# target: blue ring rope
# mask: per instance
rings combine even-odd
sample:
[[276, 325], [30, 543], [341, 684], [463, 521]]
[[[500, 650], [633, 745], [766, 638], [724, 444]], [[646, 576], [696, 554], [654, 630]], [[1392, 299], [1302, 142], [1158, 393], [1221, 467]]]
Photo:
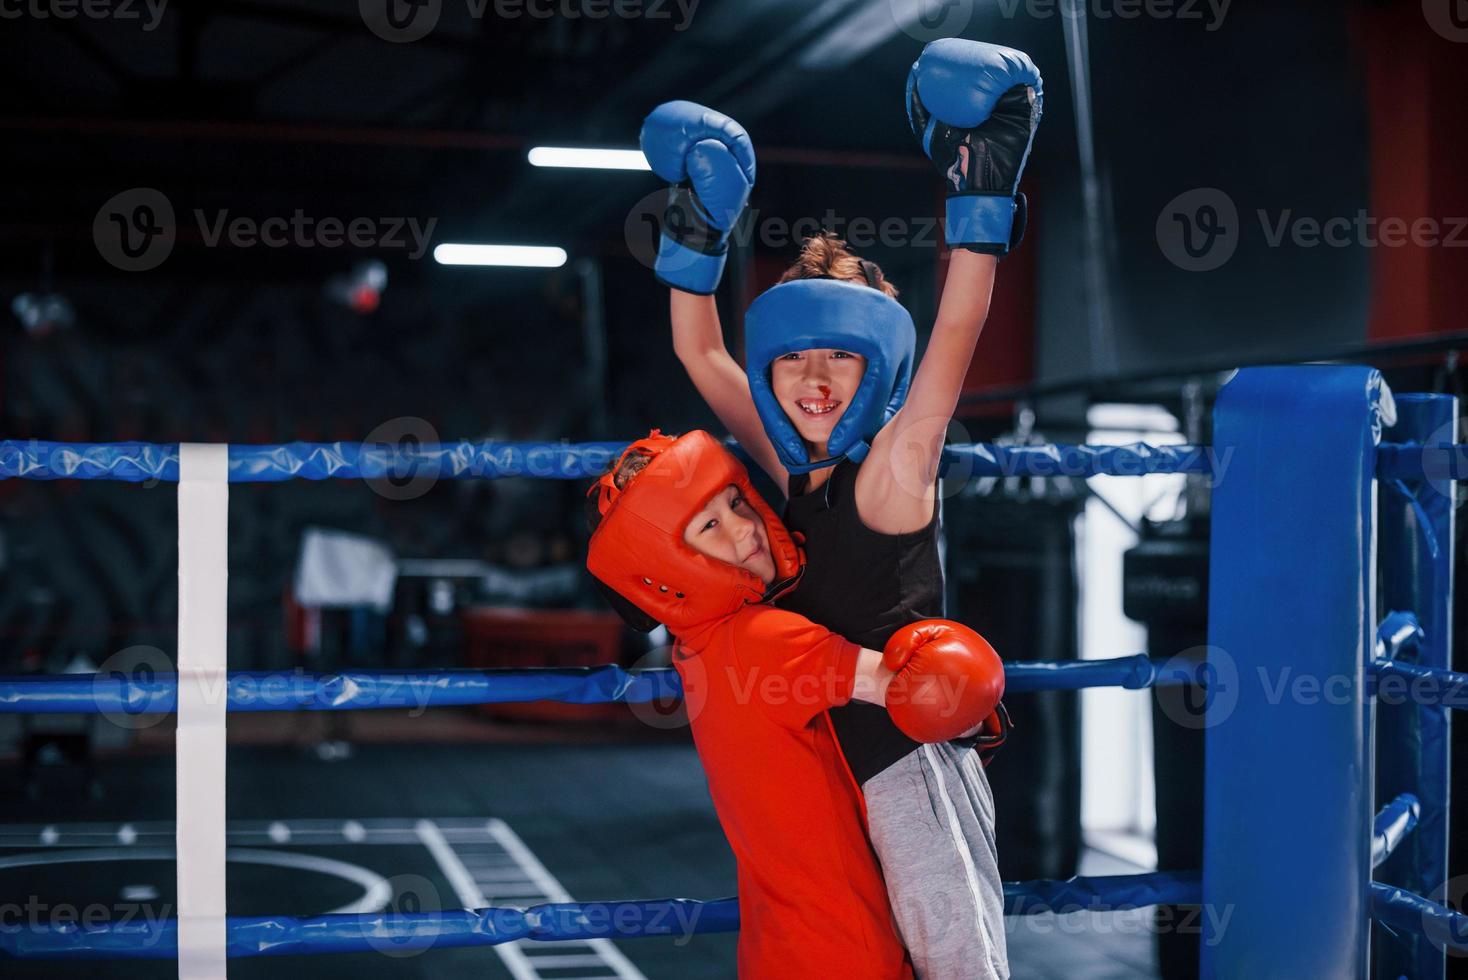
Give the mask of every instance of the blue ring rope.
[[[572, 443], [463, 441], [412, 446], [353, 442], [229, 445], [229, 482], [276, 482], [294, 479], [376, 479], [393, 480], [524, 477], [583, 480], [600, 474], [625, 446], [625, 442]], [[967, 443], [944, 449], [944, 474], [972, 477], [1089, 477], [1099, 475], [1134, 476], [1161, 473], [1213, 474], [1226, 466], [1208, 446], [1155, 446], [1140, 443], [1124, 446], [1062, 445], [1018, 446]], [[0, 478], [111, 480], [129, 482], [178, 481], [178, 443], [70, 443], [34, 440], [0, 440]], [[1424, 481], [1429, 473], [1454, 479], [1468, 478], [1468, 445], [1421, 446], [1383, 443], [1378, 449], [1379, 478]]]
[[1379, 922], [1399, 931], [1426, 936], [1433, 943], [1446, 950], [1468, 951], [1468, 914], [1461, 913], [1404, 889], [1377, 882], [1371, 882], [1371, 915]]
[[[271, 482], [299, 479], [356, 478], [394, 480], [527, 477], [578, 480], [597, 476], [617, 457], [626, 442], [534, 443], [459, 442], [396, 446], [390, 444], [340, 442], [229, 446], [229, 482]], [[1213, 468], [1208, 446], [1149, 446], [1141, 443], [1128, 446], [1040, 446], [954, 445], [944, 450], [944, 470], [976, 477], [1134, 475], [1157, 473], [1211, 473]], [[178, 481], [178, 444], [128, 443], [67, 443], [30, 440], [0, 440], [0, 478], [112, 480], [135, 482]]]
[[[479, 670], [305, 672], [235, 671], [228, 674], [228, 709], [236, 712], [428, 707], [542, 701], [582, 704], [645, 703], [682, 697], [681, 682], [675, 670], [666, 668], [628, 672], [617, 665], [594, 667]], [[0, 675], [0, 713], [98, 713], [135, 715], [173, 712], [176, 707], [176, 675], [142, 669], [130, 675], [120, 672], [72, 675]], [[1106, 687], [1137, 689], [1194, 681], [1190, 671], [1140, 654], [1111, 660], [1013, 663], [1005, 665], [1007, 693]]]
[[[227, 922], [227, 950], [230, 957], [415, 950], [490, 945], [522, 940], [549, 941], [667, 937], [738, 930], [738, 900], [728, 898], [707, 902], [678, 899], [592, 903], [549, 903], [524, 909], [500, 908], [402, 913], [390, 912], [324, 915], [306, 918], [283, 916], [230, 917]], [[1004, 883], [1005, 906], [1009, 915], [1128, 910], [1156, 904], [1198, 904], [1202, 897], [1198, 872], [1158, 872], [1149, 874]], [[141, 920], [124, 925], [0, 926], [0, 958], [49, 959], [171, 959], [177, 956], [177, 920]]]
[[[1370, 679], [1378, 697], [1385, 697], [1389, 694], [1397, 701], [1408, 701], [1425, 706], [1438, 706], [1458, 710], [1468, 710], [1468, 673], [1428, 667], [1400, 661], [1379, 660], [1372, 663]], [[1403, 683], [1394, 686], [1387, 683], [1390, 678], [1398, 679]]]
[[1376, 631], [1375, 654], [1377, 659], [1395, 660], [1407, 653], [1415, 651], [1425, 638], [1425, 632], [1414, 612], [1392, 611], [1379, 623]]
[[1420, 804], [1416, 796], [1409, 793], [1401, 793], [1379, 811], [1373, 823], [1371, 847], [1371, 863], [1373, 870], [1386, 860], [1406, 836], [1416, 828], [1420, 815]]

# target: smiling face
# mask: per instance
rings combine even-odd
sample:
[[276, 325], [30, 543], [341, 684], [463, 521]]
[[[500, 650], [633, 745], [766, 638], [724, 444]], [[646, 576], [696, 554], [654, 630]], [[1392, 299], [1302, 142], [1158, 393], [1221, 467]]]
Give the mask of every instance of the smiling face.
[[715, 495], [684, 529], [684, 542], [707, 557], [737, 566], [757, 576], [768, 586], [775, 580], [775, 567], [764, 522], [736, 487], [731, 484]]
[[856, 394], [866, 368], [866, 359], [861, 355], [837, 349], [807, 349], [786, 354], [774, 360], [770, 368], [771, 389], [781, 407], [811, 451], [811, 459], [825, 458], [831, 432], [842, 417], [851, 398]]

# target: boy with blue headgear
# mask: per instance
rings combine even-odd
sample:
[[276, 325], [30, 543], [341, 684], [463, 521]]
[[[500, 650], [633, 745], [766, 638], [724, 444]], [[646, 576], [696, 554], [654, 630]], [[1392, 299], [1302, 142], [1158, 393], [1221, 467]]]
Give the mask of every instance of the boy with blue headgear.
[[[909, 125], [942, 176], [947, 191], [945, 237], [952, 251], [947, 280], [925, 357], [912, 376], [915, 330], [880, 271], [825, 236], [811, 240], [795, 269], [751, 306], [746, 318], [747, 371], [726, 352], [713, 295], [722, 270], [728, 238], [753, 185], [756, 159], [748, 135], [731, 118], [691, 103], [666, 103], [647, 117], [641, 142], [653, 170], [673, 183], [655, 272], [670, 288], [675, 351], [704, 398], [739, 442], [787, 493], [786, 525], [805, 536], [808, 565], [801, 586], [778, 602], [865, 647], [877, 647], [904, 625], [942, 613], [943, 586], [938, 547], [937, 473], [945, 434], [987, 313], [997, 260], [1022, 238], [1026, 202], [1017, 188], [1042, 111], [1040, 73], [1024, 53], [981, 42], [944, 38], [927, 46], [909, 74], [906, 93]], [[991, 792], [970, 741], [919, 745], [871, 706], [855, 703], [829, 710], [842, 752], [865, 797], [869, 835], [881, 863], [897, 924], [920, 978], [1004, 978], [1009, 975]], [[987, 725], [993, 743], [1004, 737], [1001, 711]]]

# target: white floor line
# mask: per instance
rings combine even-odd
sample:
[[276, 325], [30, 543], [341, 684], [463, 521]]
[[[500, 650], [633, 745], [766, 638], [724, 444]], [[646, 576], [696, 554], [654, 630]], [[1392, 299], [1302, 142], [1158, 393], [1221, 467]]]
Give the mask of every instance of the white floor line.
[[[481, 909], [490, 905], [470, 874], [434, 823], [428, 820], [420, 820], [415, 825], [418, 837], [450, 882], [464, 908]], [[514, 944], [503, 943], [490, 946], [517, 980], [542, 980], [520, 949]]]
[[[511, 900], [524, 905], [575, 900], [510, 827], [499, 819], [449, 818], [443, 820], [380, 818], [355, 820], [309, 819], [229, 821], [226, 837], [234, 847], [266, 843], [313, 846], [340, 845], [418, 844], [427, 849], [464, 908], [484, 908], [491, 904], [481, 888], [488, 887], [507, 893], [496, 905]], [[0, 824], [0, 848], [71, 848], [118, 847], [120, 829], [127, 826], [132, 847], [171, 839], [176, 831], [172, 821], [141, 821], [129, 823]], [[599, 958], [596, 965], [612, 971], [621, 980], [647, 980], [611, 940], [598, 938], [500, 944], [492, 947], [516, 980], [542, 980], [535, 963], [587, 949]], [[589, 975], [579, 978], [560, 977], [556, 980], [609, 980]]]
[[[499, 842], [553, 902], [568, 902], [573, 900], [569, 894], [506, 823], [498, 819], [492, 819], [486, 822], [485, 828], [492, 838]], [[645, 976], [635, 966], [609, 939], [591, 939], [586, 943], [603, 957], [609, 967], [623, 980], [646, 980]]]

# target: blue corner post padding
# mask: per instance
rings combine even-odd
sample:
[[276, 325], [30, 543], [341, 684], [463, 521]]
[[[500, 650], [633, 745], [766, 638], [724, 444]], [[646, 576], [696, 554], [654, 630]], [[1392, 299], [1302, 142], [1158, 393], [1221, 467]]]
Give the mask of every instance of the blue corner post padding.
[[[1380, 582], [1383, 608], [1415, 613], [1415, 635], [1399, 614], [1382, 625], [1396, 624], [1411, 639], [1410, 659], [1416, 667], [1446, 671], [1451, 667], [1453, 603], [1454, 484], [1445, 467], [1433, 465], [1420, 449], [1418, 473], [1398, 479], [1383, 479], [1380, 492]], [[1449, 878], [1449, 708], [1441, 706], [1421, 706], [1408, 699], [1384, 695], [1378, 698], [1376, 794], [1378, 801], [1412, 793], [1421, 805], [1417, 828], [1377, 870], [1376, 880], [1415, 894], [1430, 894]], [[1394, 442], [1408, 447], [1457, 442], [1458, 399], [1450, 395], [1408, 394], [1396, 398], [1397, 422], [1386, 434]], [[1447, 966], [1445, 950], [1423, 935], [1379, 925], [1373, 930], [1376, 978], [1443, 976]], [[1408, 685], [1381, 689], [1400, 693]]]
[[1375, 630], [1374, 546], [1376, 444], [1391, 400], [1378, 372], [1364, 367], [1301, 366], [1245, 369], [1222, 388], [1215, 409], [1215, 452], [1230, 463], [1213, 492], [1210, 573], [1209, 663], [1218, 684], [1210, 685], [1206, 711], [1203, 902], [1217, 912], [1204, 918], [1201, 975], [1209, 980], [1249, 977], [1362, 977], [1367, 971], [1372, 805], [1368, 699], [1363, 695]]

